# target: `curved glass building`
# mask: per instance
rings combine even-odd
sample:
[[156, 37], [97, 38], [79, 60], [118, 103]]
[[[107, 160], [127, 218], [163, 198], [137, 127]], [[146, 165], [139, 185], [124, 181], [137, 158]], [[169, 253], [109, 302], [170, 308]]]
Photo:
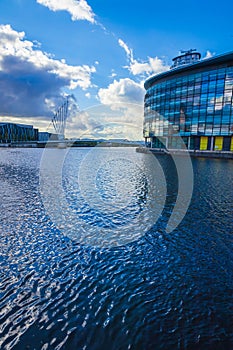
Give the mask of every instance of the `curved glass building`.
[[181, 147], [179, 141], [181, 136], [188, 149], [193, 150], [226, 151], [233, 151], [233, 52], [207, 59], [200, 60], [201, 55], [193, 49], [180, 54], [179, 56], [173, 59], [173, 65], [169, 71], [150, 77], [145, 83], [146, 94], [144, 104], [144, 128], [143, 133], [147, 147], [159, 148], [176, 149]]

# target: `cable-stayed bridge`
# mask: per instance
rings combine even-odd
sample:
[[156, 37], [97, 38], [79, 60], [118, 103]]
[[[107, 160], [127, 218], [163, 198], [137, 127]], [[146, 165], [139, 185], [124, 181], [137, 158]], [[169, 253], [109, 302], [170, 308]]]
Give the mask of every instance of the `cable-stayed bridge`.
[[65, 138], [65, 133], [66, 121], [68, 116], [69, 104], [69, 97], [67, 97], [65, 101], [63, 103], [58, 109], [54, 115], [52, 119], [52, 123], [56, 134], [58, 135], [58, 139], [60, 140], [64, 140]]

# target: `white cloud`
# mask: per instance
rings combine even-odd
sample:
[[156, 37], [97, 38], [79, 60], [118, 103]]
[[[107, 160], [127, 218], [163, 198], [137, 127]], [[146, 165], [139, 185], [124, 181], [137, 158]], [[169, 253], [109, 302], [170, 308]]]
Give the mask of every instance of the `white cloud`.
[[62, 90], [65, 86], [72, 90], [78, 87], [85, 90], [91, 86], [91, 75], [96, 71], [95, 67], [86, 65], [78, 66], [69, 65], [63, 60], [56, 60], [49, 54], [40, 50], [35, 47], [34, 43], [25, 39], [25, 33], [13, 30], [10, 25], [0, 25], [0, 113], [7, 115], [17, 114], [32, 115], [40, 115], [40, 113], [49, 114], [49, 104], [45, 101], [54, 100], [62, 97]]
[[73, 21], [80, 20], [86, 20], [92, 23], [96, 23], [94, 18], [95, 16], [91, 8], [85, 0], [36, 0], [37, 2], [38, 3], [49, 8], [50, 10], [55, 11], [65, 11], [69, 12]]
[[148, 62], [141, 63], [135, 60], [132, 61], [129, 67], [130, 72], [134, 75], [147, 74], [145, 75], [156, 74], [169, 70], [169, 66], [164, 65], [163, 61], [157, 57], [153, 58], [149, 57], [148, 60]]
[[147, 62], [141, 62], [133, 58], [133, 50], [129, 48], [127, 44], [121, 39], [119, 39], [118, 42], [119, 46], [123, 48], [126, 53], [127, 57], [129, 61], [129, 66], [125, 66], [134, 76], [139, 75], [145, 75], [147, 76], [152, 74], [156, 74], [169, 70], [169, 66], [165, 65], [163, 61], [160, 58], [156, 57], [153, 58], [149, 57]]
[[130, 49], [126, 43], [121, 39], [119, 39], [118, 42], [121, 48], [122, 47], [124, 49], [127, 55], [127, 57], [131, 60], [133, 60], [133, 54], [132, 49]]
[[143, 106], [136, 104], [118, 103], [118, 107], [115, 103], [114, 109], [109, 105], [105, 105], [101, 104], [90, 107], [87, 110], [79, 112], [71, 118], [67, 120], [66, 137], [81, 138], [115, 139], [142, 140], [143, 116]]
[[106, 89], [102, 88], [99, 90], [98, 95], [100, 102], [105, 105], [112, 105], [122, 103], [122, 104], [127, 103], [134, 103], [141, 104], [143, 101], [144, 94], [145, 92], [143, 87], [142, 84], [137, 83], [129, 78], [124, 78], [126, 79], [121, 79], [118, 81], [116, 80], [112, 83]]
[[212, 57], [216, 54], [214, 53], [213, 53], [208, 50], [207, 51], [205, 57], [203, 57], [203, 59], [207, 59]]
[[114, 69], [111, 70], [111, 75], [110, 73], [109, 78], [113, 78], [117, 76], [117, 75]]
[[79, 112], [78, 112], [72, 116], [67, 120], [66, 131], [66, 136], [69, 137], [74, 137], [78, 138], [88, 136], [93, 133], [96, 126], [96, 122], [91, 119], [86, 111], [81, 111]]
[[[143, 100], [145, 92], [143, 87], [143, 83], [138, 83], [128, 78], [116, 80], [106, 88], [101, 88], [98, 93], [98, 97], [102, 105], [102, 112], [97, 115], [103, 126], [103, 133], [110, 138], [124, 138], [138, 140], [142, 139], [143, 111]], [[99, 131], [99, 137], [101, 134]]]

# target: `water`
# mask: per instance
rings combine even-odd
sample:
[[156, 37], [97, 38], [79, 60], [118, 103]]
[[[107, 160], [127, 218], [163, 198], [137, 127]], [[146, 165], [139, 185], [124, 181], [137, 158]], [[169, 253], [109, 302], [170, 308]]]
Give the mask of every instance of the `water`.
[[[146, 207], [146, 202], [150, 199], [148, 173], [141, 171], [146, 155], [136, 154], [128, 160], [129, 150], [100, 149], [95, 153], [110, 155], [104, 166], [98, 169], [89, 163], [89, 170], [98, 170], [95, 177], [96, 191], [88, 193], [88, 186], [77, 180], [81, 162], [89, 153], [91, 149], [71, 149], [63, 165], [61, 178], [66, 202], [77, 220], [64, 229], [64, 222], [54, 222], [49, 215], [54, 205], [55, 219], [67, 214], [54, 201], [55, 190], [51, 189], [51, 205], [48, 210], [46, 201], [40, 191], [39, 173], [43, 149], [8, 149], [0, 151], [1, 208], [0, 213], [1, 258], [0, 263], [0, 349], [85, 349], [94, 350], [111, 349], [115, 350], [134, 349], [187, 349], [208, 350], [233, 348], [233, 292], [232, 179], [232, 162], [225, 160], [194, 159], [194, 193], [186, 217], [172, 233], [167, 233], [165, 227], [174, 206], [177, 192], [176, 171], [170, 161], [163, 156], [159, 160], [166, 178], [168, 190], [165, 205], [162, 198], [164, 194], [158, 186], [159, 181], [155, 183], [157, 217], [153, 216]], [[92, 234], [86, 233], [88, 240], [80, 239], [81, 222], [86, 222]], [[94, 239], [99, 228], [108, 233], [102, 246]], [[123, 241], [118, 242], [108, 236], [111, 230], [120, 234], [123, 230]], [[140, 213], [145, 213], [146, 226], [141, 220]], [[91, 171], [86, 179], [90, 185]], [[119, 209], [113, 207], [113, 198]], [[55, 173], [53, 185], [57, 186]], [[90, 194], [98, 199], [88, 198]], [[99, 203], [104, 206], [103, 212]], [[131, 159], [135, 159], [134, 167]], [[128, 242], [124, 241], [127, 235]]]

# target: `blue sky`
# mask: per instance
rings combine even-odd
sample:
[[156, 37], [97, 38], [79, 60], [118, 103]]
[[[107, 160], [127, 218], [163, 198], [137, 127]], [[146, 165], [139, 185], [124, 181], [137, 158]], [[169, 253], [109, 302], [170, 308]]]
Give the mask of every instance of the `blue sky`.
[[72, 95], [77, 101], [78, 109], [73, 106], [67, 125], [67, 137], [84, 137], [129, 138], [138, 139], [142, 138], [143, 105], [144, 90], [143, 83], [149, 76], [169, 69], [173, 57], [182, 49], [195, 48], [202, 53], [202, 57], [221, 54], [233, 50], [233, 38], [232, 17], [233, 3], [229, 0], [220, 2], [214, 1], [161, 1], [113, 0], [109, 1], [98, 0], [0, 0], [0, 110], [1, 120], [28, 123], [47, 131], [51, 117], [66, 95]]

